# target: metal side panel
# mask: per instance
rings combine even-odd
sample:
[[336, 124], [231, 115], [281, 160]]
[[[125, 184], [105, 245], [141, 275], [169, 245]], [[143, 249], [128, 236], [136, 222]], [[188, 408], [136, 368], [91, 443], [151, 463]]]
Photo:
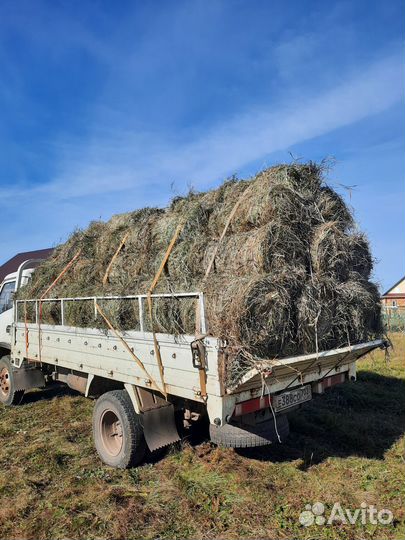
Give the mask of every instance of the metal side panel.
[[[109, 332], [93, 329], [84, 329], [72, 327], [41, 325], [41, 353], [39, 349], [38, 326], [33, 324], [28, 324], [28, 352], [24, 324], [16, 323], [16, 339], [12, 353], [14, 358], [27, 358], [34, 361], [40, 361], [136, 385], [147, 388], [155, 389], [154, 380], [159, 387], [161, 383], [159, 369], [155, 354], [152, 334], [137, 332], [127, 332], [124, 336], [126, 342], [143, 364], [150, 377], [144, 372], [118, 338]], [[183, 336], [179, 340], [174, 336], [157, 334], [164, 370], [164, 378], [168, 393], [190, 399], [200, 400], [198, 393], [200, 389], [199, 371], [193, 364], [191, 345], [193, 336]], [[204, 342], [206, 353], [207, 375], [207, 394], [219, 396], [221, 392], [218, 370], [218, 351], [217, 340], [208, 337]]]
[[332, 369], [337, 365], [346, 366], [371, 351], [384, 345], [383, 339], [374, 341], [316, 353], [277, 360], [268, 360], [261, 362], [258, 366], [251, 369], [234, 385], [227, 388], [227, 393], [231, 394], [244, 392], [259, 388], [262, 386], [264, 380], [266, 384], [272, 387], [281, 385], [279, 383], [284, 381], [284, 386], [289, 385], [296, 380], [295, 385], [300, 384], [301, 377], [310, 372], [313, 374], [317, 372], [320, 379], [327, 373], [328, 369]]

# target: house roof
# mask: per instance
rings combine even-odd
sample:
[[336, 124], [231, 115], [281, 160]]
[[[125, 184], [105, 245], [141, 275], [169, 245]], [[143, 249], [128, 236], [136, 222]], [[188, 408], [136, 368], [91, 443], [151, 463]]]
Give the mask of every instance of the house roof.
[[52, 253], [54, 249], [52, 248], [47, 248], [45, 249], [39, 250], [20, 253], [16, 255], [0, 266], [0, 283], [2, 282], [6, 275], [17, 271], [20, 265], [25, 261], [32, 259], [45, 259], [49, 257]]
[[382, 295], [383, 297], [389, 294], [391, 290], [398, 286], [401, 282], [405, 280], [405, 275], [401, 278], [393, 285]]

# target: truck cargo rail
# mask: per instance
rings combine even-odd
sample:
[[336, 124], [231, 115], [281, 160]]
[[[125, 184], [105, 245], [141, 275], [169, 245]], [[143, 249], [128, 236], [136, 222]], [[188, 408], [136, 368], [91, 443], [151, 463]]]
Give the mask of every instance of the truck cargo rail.
[[65, 306], [70, 302], [91, 302], [93, 306], [95, 320], [99, 317], [97, 306], [99, 301], [130, 300], [138, 302], [139, 324], [141, 333], [145, 331], [145, 309], [144, 302], [149, 297], [153, 299], [164, 298], [171, 298], [175, 299], [188, 298], [196, 298], [199, 308], [199, 329], [202, 335], [207, 333], [207, 327], [205, 311], [204, 292], [181, 292], [177, 293], [161, 293], [130, 295], [96, 296], [73, 297], [24, 299], [16, 300], [15, 322], [24, 321], [20, 316], [19, 305], [35, 304], [35, 319], [33, 323], [41, 323], [39, 313], [39, 304], [52, 303], [60, 304], [60, 325], [65, 326]]

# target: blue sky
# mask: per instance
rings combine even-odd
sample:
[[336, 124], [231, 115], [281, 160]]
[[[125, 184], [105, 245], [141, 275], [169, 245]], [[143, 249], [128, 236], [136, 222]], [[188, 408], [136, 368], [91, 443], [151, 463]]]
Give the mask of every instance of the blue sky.
[[[405, 273], [405, 220], [404, 10], [402, 1], [343, 1], [209, 0], [77, 1], [2, 1], [0, 8], [0, 201], [0, 263], [18, 252], [55, 245], [77, 226], [85, 226], [91, 219], [108, 219], [112, 214], [146, 206], [165, 205], [173, 195], [185, 193], [190, 186], [200, 190], [214, 187], [231, 174], [247, 176], [266, 166], [296, 157], [318, 160], [331, 155], [337, 160], [329, 179], [354, 207], [360, 227], [368, 233], [378, 263], [374, 277], [384, 289]], [[343, 186], [357, 185], [351, 195]]]

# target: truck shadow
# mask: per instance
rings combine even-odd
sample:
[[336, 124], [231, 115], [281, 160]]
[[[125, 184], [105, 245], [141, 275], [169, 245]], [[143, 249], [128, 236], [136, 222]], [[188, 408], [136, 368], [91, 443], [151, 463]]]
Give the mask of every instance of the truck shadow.
[[[282, 444], [274, 444], [270, 446], [235, 450], [242, 457], [264, 461], [281, 462], [300, 460], [299, 468], [304, 471], [330, 457], [341, 457], [358, 456], [373, 459], [383, 459], [385, 452], [405, 433], [405, 380], [381, 375], [371, 372], [364, 371], [359, 374], [358, 382], [349, 382], [328, 390], [289, 415], [290, 435]], [[30, 391], [25, 395], [22, 403], [26, 405], [63, 396], [79, 396], [79, 393], [62, 384], [55, 383], [39, 391]], [[208, 441], [208, 426], [204, 423], [187, 434], [181, 428], [181, 417], [177, 423], [183, 441], [177, 445], [180, 449], [184, 441], [194, 447]], [[153, 463], [159, 461], [171, 450], [166, 448], [149, 454], [146, 462]]]
[[238, 450], [238, 454], [255, 459], [278, 462], [302, 460], [301, 469], [305, 470], [329, 457], [340, 457], [357, 456], [375, 459], [383, 459], [385, 452], [405, 433], [405, 380], [384, 376], [371, 372], [360, 372], [358, 382], [344, 384], [328, 390], [325, 394], [317, 396], [299, 410], [289, 414], [290, 434], [283, 443], [255, 449]]
[[31, 390], [26, 392], [23, 398], [22, 405], [26, 405], [35, 403], [39, 401], [47, 400], [51, 400], [54, 398], [66, 396], [77, 396], [81, 394], [71, 389], [67, 385], [57, 382], [54, 383], [49, 384], [44, 388], [35, 390]]

